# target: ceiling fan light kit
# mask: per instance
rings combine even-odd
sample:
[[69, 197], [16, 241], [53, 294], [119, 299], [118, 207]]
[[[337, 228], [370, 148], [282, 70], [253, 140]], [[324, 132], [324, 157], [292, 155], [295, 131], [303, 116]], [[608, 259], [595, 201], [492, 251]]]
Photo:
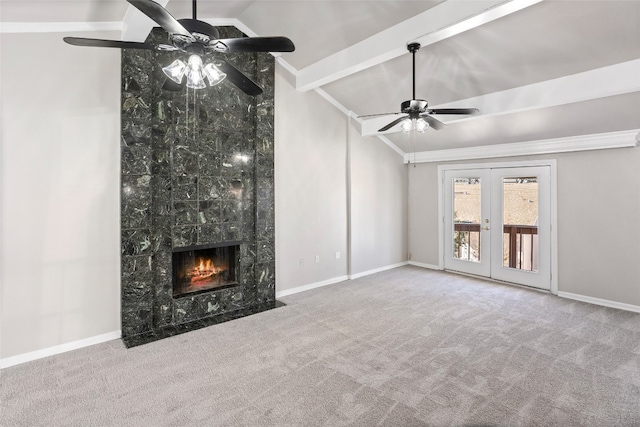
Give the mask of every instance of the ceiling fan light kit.
[[403, 133], [409, 134], [415, 129], [417, 133], [424, 133], [429, 126], [427, 122], [423, 118], [419, 118], [415, 119], [406, 118], [400, 123], [400, 127]]
[[220, 83], [226, 78], [226, 74], [222, 72], [212, 63], [203, 66], [202, 59], [197, 55], [191, 55], [186, 65], [182, 60], [177, 59], [167, 66], [162, 68], [163, 73], [171, 80], [178, 84], [182, 84], [183, 79], [186, 75], [186, 87], [193, 89], [202, 89], [208, 87], [205, 83], [205, 76], [208, 81], [210, 86], [214, 86]]
[[401, 112], [375, 114], [360, 116], [362, 118], [395, 114], [404, 114], [404, 116], [395, 120], [378, 130], [378, 132], [384, 132], [400, 124], [401, 132], [409, 134], [413, 131], [419, 133], [423, 133], [430, 127], [436, 130], [444, 128], [447, 125], [431, 116], [436, 114], [459, 115], [467, 115], [480, 113], [478, 109], [474, 108], [438, 109], [428, 109], [428, 101], [421, 99], [416, 99], [416, 94], [415, 54], [422, 46], [418, 43], [411, 43], [406, 46], [408, 50], [412, 55], [413, 68], [412, 93], [412, 99], [402, 102], [401, 107]]
[[219, 84], [226, 78], [248, 95], [255, 96], [262, 93], [262, 89], [254, 82], [228, 62], [218, 56], [213, 57], [213, 61], [203, 61], [203, 59], [215, 54], [253, 52], [293, 52], [295, 47], [292, 41], [285, 37], [248, 37], [220, 39], [218, 30], [208, 23], [197, 20], [197, 0], [192, 0], [192, 10], [193, 18], [177, 20], [161, 5], [151, 0], [126, 0], [132, 5], [154, 21], [169, 34], [170, 44], [159, 44], [155, 46], [151, 44], [134, 42], [71, 37], [62, 38], [66, 43], [77, 46], [102, 47], [156, 50], [162, 52], [175, 52], [189, 55], [187, 63], [180, 59], [176, 59], [170, 64], [162, 68], [167, 80], [163, 86], [165, 90], [179, 91], [186, 87], [192, 89], [203, 89], [207, 87], [205, 80], [212, 86]]

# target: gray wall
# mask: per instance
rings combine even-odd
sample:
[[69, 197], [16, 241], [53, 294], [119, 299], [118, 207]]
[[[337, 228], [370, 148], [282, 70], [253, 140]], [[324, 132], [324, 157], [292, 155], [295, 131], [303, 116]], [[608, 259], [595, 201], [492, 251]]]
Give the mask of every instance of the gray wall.
[[[292, 76], [280, 66], [276, 66], [276, 167], [276, 291], [284, 291], [294, 288], [342, 278], [348, 275], [361, 273], [406, 261], [406, 203], [407, 179], [402, 157], [377, 138], [359, 136], [356, 124], [350, 123], [348, 117], [313, 91], [305, 93], [297, 92], [292, 83]], [[348, 268], [348, 243], [350, 239], [351, 272]], [[340, 252], [341, 258], [336, 260], [336, 252]], [[321, 262], [314, 262], [317, 254]], [[351, 228], [348, 220], [351, 214]]]
[[[119, 154], [120, 50], [88, 49], [66, 45], [62, 40], [63, 34], [44, 33], [40, 34], [0, 34], [2, 106], [1, 176], [0, 180], [1, 216], [0, 288], [2, 293], [0, 321], [0, 357], [4, 358], [120, 330], [119, 251]], [[92, 33], [91, 37], [118, 38], [118, 33]]]
[[[560, 291], [640, 306], [640, 189], [640, 147], [515, 158], [489, 159], [485, 162], [494, 162], [557, 158], [558, 186], [558, 287]], [[437, 172], [437, 163], [424, 163], [410, 169], [409, 198], [410, 219], [409, 228], [412, 261], [433, 265], [438, 265]]]
[[[120, 54], [119, 50], [78, 48], [62, 43], [62, 34], [0, 34], [0, 68], [2, 131], [0, 166], [1, 229], [0, 278], [0, 359], [113, 332], [120, 329], [119, 154]], [[277, 291], [347, 276], [348, 208], [347, 201], [347, 165], [351, 170], [352, 270], [353, 275], [406, 260], [406, 229], [409, 228], [411, 260], [428, 264], [438, 264], [436, 164], [422, 164], [408, 168], [409, 199], [406, 204], [407, 172], [398, 155], [375, 138], [361, 138], [354, 132], [347, 133], [348, 118], [315, 93], [296, 93], [285, 70], [276, 67], [276, 221]], [[640, 306], [640, 173], [640, 148], [541, 156], [558, 159], [559, 290]], [[30, 64], [47, 64], [47, 73], [34, 66], [16, 67], [26, 59], [25, 52], [29, 52]], [[90, 33], [91, 37], [118, 38], [116, 33]], [[347, 142], [351, 143], [351, 162], [347, 164]], [[408, 215], [408, 227], [402, 225]]]
[[[289, 80], [291, 76], [276, 63], [275, 134], [276, 267], [276, 290], [280, 291], [347, 275], [347, 221], [346, 138], [346, 116], [329, 104], [314, 92], [302, 93], [296, 91]], [[341, 252], [341, 259], [335, 259], [335, 252]], [[320, 263], [315, 262], [315, 255], [320, 256]], [[304, 265], [300, 266], [300, 259], [304, 259]]]
[[407, 166], [403, 164], [402, 157], [376, 137], [361, 137], [353, 125], [350, 134], [351, 150], [350, 154], [351, 200], [351, 274], [354, 275], [407, 261]]
[[[68, 35], [102, 38], [119, 38], [119, 33], [76, 33], [0, 34], [0, 84], [2, 88], [2, 121], [0, 197], [1, 202], [0, 305], [0, 355], [2, 359], [120, 331], [120, 214], [119, 189], [120, 162], [120, 50], [78, 48], [64, 44], [61, 37]], [[347, 276], [347, 117], [315, 93], [298, 93], [291, 85], [286, 74], [278, 67], [276, 78], [276, 197], [277, 291]], [[354, 266], [365, 271], [405, 260], [406, 245], [402, 223], [406, 214], [398, 195], [407, 192], [400, 170], [404, 170], [401, 157], [377, 140], [361, 141], [354, 137], [354, 152], [359, 153], [352, 167], [368, 183], [366, 165], [375, 166], [376, 174], [361, 194], [355, 191], [355, 217], [367, 216], [381, 205], [387, 210], [371, 222], [355, 221], [358, 236], [354, 244]], [[374, 251], [367, 238], [374, 234], [379, 247]], [[305, 258], [304, 268], [299, 266], [299, 258]], [[17, 67], [29, 58], [29, 66]], [[374, 184], [381, 191], [371, 192]]]

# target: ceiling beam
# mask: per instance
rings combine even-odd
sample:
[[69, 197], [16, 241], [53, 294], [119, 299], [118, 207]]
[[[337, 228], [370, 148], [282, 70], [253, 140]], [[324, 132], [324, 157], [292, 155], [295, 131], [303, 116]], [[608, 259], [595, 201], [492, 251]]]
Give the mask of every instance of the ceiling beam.
[[[139, 10], [133, 6], [129, 5], [125, 14], [122, 25], [121, 39], [126, 41], [143, 42], [145, 41], [153, 27], [159, 26], [155, 22]], [[164, 7], [168, 4], [169, 0], [153, 0], [157, 3]]]
[[426, 11], [389, 28], [300, 70], [296, 77], [296, 90], [307, 91], [395, 58], [406, 53], [406, 44], [410, 42], [418, 42], [423, 46], [429, 45], [518, 11], [537, 3], [543, 0], [507, 0], [457, 1], [447, 0]]
[[[436, 105], [429, 108], [468, 108], [472, 107], [480, 109], [480, 115], [470, 116], [443, 116], [446, 123], [479, 119], [483, 117], [501, 115], [579, 102], [640, 91], [640, 59], [634, 60], [592, 70], [528, 85], [444, 104]], [[363, 122], [361, 132], [363, 136], [374, 135], [378, 134], [377, 130], [391, 121], [395, 116], [384, 116]], [[397, 126], [385, 133], [395, 133], [400, 131]]]

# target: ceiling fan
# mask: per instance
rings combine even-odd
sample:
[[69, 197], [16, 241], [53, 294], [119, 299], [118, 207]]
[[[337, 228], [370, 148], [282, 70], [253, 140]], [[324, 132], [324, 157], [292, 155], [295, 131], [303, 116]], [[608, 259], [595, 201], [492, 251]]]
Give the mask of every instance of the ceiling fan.
[[286, 37], [249, 37], [220, 39], [218, 30], [210, 24], [197, 19], [196, 0], [192, 0], [192, 19], [183, 19], [177, 20], [161, 5], [151, 0], [126, 0], [132, 5], [150, 18], [169, 33], [169, 44], [154, 45], [146, 43], [73, 37], [63, 37], [64, 41], [69, 44], [79, 46], [156, 50], [166, 52], [181, 52], [189, 55], [188, 65], [179, 59], [163, 69], [168, 78], [162, 88], [175, 91], [182, 90], [185, 86], [196, 89], [206, 88], [205, 77], [211, 86], [220, 82], [226, 77], [246, 94], [254, 96], [262, 93], [262, 89], [255, 83], [232, 65], [216, 55], [211, 63], [203, 65], [203, 56], [218, 53], [253, 52], [293, 52], [295, 47], [292, 41]]
[[396, 114], [403, 114], [403, 116], [395, 120], [378, 130], [378, 132], [384, 132], [399, 124], [403, 132], [410, 133], [413, 128], [419, 133], [423, 132], [429, 127], [439, 130], [447, 125], [431, 116], [440, 114], [455, 115], [468, 115], [480, 113], [477, 108], [453, 108], [429, 109], [427, 100], [420, 99], [416, 99], [415, 80], [415, 54], [422, 46], [418, 43], [411, 43], [407, 45], [407, 50], [413, 54], [413, 99], [401, 102], [401, 112], [385, 113], [359, 116], [360, 118]]

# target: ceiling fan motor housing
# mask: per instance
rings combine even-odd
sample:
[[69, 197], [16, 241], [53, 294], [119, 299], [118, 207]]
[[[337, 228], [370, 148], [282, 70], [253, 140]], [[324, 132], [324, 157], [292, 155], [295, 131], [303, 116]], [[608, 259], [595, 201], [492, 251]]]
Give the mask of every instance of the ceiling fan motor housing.
[[419, 99], [411, 99], [413, 100], [404, 101], [401, 105], [401, 111], [404, 113], [409, 113], [414, 112], [421, 113], [425, 111], [429, 103], [425, 100]]
[[211, 40], [215, 40], [219, 38], [219, 31], [211, 25], [202, 21], [191, 19], [182, 19], [178, 21], [186, 30], [192, 34], [192, 38], [189, 38], [180, 34], [170, 34], [170, 42], [177, 48], [188, 53], [202, 55], [205, 53], [205, 46], [208, 45]]

